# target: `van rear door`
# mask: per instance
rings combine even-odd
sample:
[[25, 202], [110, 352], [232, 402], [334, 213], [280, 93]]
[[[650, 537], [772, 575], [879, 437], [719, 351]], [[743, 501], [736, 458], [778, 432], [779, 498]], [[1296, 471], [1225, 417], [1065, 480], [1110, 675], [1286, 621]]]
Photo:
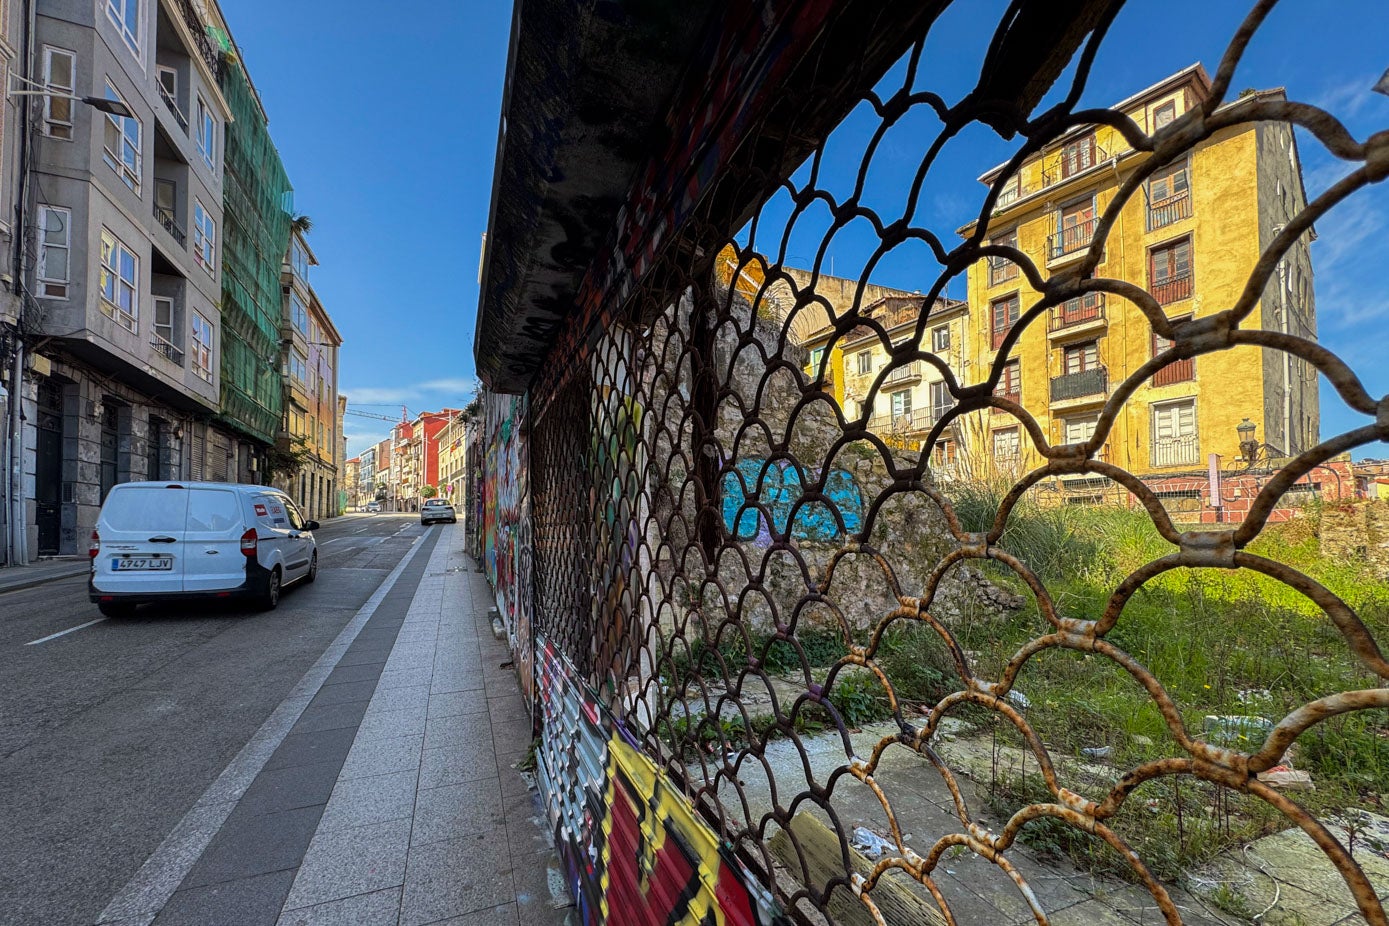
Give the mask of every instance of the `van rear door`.
[[93, 563], [92, 583], [97, 591], [127, 594], [179, 592], [183, 590], [184, 556], [184, 533], [189, 491], [181, 485], [122, 484], [112, 488], [102, 508], [97, 525], [100, 547]]
[[199, 486], [189, 490], [184, 548], [184, 592], [204, 592], [236, 589], [247, 580], [246, 560], [240, 549], [241, 536], [252, 524], [246, 514], [243, 495], [234, 490]]

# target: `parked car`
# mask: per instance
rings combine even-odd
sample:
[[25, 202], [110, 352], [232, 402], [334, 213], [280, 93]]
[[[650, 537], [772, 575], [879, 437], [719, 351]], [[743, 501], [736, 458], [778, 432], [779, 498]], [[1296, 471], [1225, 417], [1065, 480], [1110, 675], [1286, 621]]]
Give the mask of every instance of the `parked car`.
[[432, 498], [424, 501], [423, 505], [420, 510], [420, 524], [425, 525], [436, 522], [456, 523], [456, 514], [452, 505], [447, 499], [437, 498]]
[[276, 608], [283, 587], [298, 582], [314, 582], [319, 567], [314, 533], [320, 524], [304, 517], [293, 501], [281, 491], [264, 486], [195, 482], [135, 482], [116, 485], [107, 496], [90, 539], [89, 597], [105, 616], [130, 616], [139, 604], [167, 600], [245, 598], [268, 610]]
[[368, 513], [377, 513], [381, 511], [382, 507], [380, 501], [371, 501], [365, 507], [365, 511]]

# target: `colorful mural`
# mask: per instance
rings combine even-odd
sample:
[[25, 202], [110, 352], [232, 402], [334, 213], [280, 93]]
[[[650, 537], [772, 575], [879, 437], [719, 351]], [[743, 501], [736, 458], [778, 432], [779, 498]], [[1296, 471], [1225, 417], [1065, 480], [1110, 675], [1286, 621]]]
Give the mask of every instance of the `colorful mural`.
[[[760, 546], [770, 545], [773, 533], [783, 536], [792, 517], [792, 508], [805, 494], [805, 484], [800, 470], [785, 459], [771, 463], [761, 458], [746, 458], [738, 461], [733, 470], [726, 473], [721, 484], [722, 510], [725, 528], [738, 540], [752, 540]], [[790, 536], [797, 541], [832, 541], [861, 530], [864, 503], [859, 485], [848, 472], [836, 469], [829, 472], [823, 494], [829, 501], [808, 501], [799, 506], [790, 525]], [[836, 510], [843, 522], [843, 531], [835, 517]], [[756, 507], [759, 503], [766, 513]]]
[[528, 484], [528, 449], [524, 440], [523, 425], [527, 411], [525, 397], [487, 394], [484, 400], [484, 420], [486, 451], [483, 467], [482, 555], [485, 571], [495, 593], [498, 610], [504, 620], [524, 691], [529, 700], [534, 696], [532, 653], [532, 557], [530, 503]]
[[581, 923], [587, 926], [620, 923], [636, 926], [781, 926], [788, 923], [768, 891], [759, 886], [667, 777], [639, 749], [634, 739], [580, 681], [558, 652], [541, 639], [537, 670], [543, 725], [537, 772]]

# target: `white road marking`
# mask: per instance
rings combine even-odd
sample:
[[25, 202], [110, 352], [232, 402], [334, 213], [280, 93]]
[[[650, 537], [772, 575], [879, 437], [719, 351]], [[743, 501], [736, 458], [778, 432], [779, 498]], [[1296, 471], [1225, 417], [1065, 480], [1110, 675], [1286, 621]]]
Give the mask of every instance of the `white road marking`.
[[33, 641], [29, 641], [25, 646], [40, 644], [54, 639], [83, 629], [105, 621], [108, 619], [103, 617], [58, 632]]
[[363, 527], [354, 532], [355, 533], [360, 533], [364, 532], [370, 528], [367, 527]]

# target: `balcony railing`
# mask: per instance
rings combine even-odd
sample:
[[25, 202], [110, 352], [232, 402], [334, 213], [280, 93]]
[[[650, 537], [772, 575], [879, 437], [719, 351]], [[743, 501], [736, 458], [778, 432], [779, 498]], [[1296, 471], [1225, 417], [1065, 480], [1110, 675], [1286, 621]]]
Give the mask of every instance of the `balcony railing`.
[[1049, 330], [1054, 331], [1105, 318], [1105, 293], [1093, 293], [1086, 296], [1074, 298], [1052, 308], [1049, 317]]
[[166, 231], [176, 239], [180, 245], [186, 244], [186, 234], [175, 218], [173, 212], [156, 204], [153, 208], [153, 214]]
[[995, 285], [1017, 278], [1020, 272], [1018, 265], [1003, 257], [995, 256], [989, 258], [988, 264], [989, 268], [988, 275], [990, 285]]
[[171, 362], [181, 366], [183, 362], [184, 352], [170, 341], [156, 333], [152, 334], [150, 343], [152, 348]]
[[1163, 306], [1191, 297], [1193, 292], [1193, 274], [1189, 271], [1179, 275], [1170, 277], [1160, 282], [1154, 282], [1151, 287], [1151, 293], [1156, 301]]
[[884, 380], [884, 386], [907, 382], [916, 381], [921, 378], [921, 371], [918, 362], [914, 361], [892, 370]]
[[197, 51], [214, 74], [218, 74], [220, 63], [220, 53], [208, 35], [207, 28], [191, 0], [174, 0], [174, 5], [178, 8], [187, 27], [192, 36]]
[[868, 429], [877, 433], [896, 433], [928, 431], [948, 407], [943, 410], [917, 409], [909, 413], [900, 415], [879, 415], [869, 418]]
[[1189, 190], [1161, 200], [1149, 203], [1147, 227], [1149, 231], [1161, 228], [1192, 216], [1192, 202]]
[[1165, 386], [1194, 380], [1194, 358], [1186, 358], [1170, 364], [1153, 375], [1153, 386]]
[[189, 127], [187, 119], [180, 110], [175, 99], [169, 92], [162, 82], [157, 84], [159, 94], [162, 99], [184, 132], [187, 133]]
[[1194, 436], [1154, 440], [1152, 448], [1152, 466], [1193, 465], [1199, 462], [1198, 438]]
[[1052, 377], [1050, 381], [1051, 402], [1056, 402], [1106, 394], [1107, 388], [1107, 368], [1100, 366], [1075, 373]]
[[1062, 229], [1058, 234], [1048, 235], [1048, 252], [1052, 260], [1080, 250], [1089, 246], [1094, 234], [1097, 218], [1093, 217]]
[[1091, 136], [1068, 151], [1064, 148], [1058, 153], [1054, 166], [1042, 170], [1043, 187], [1050, 187], [1090, 169], [1107, 158], [1105, 150], [1096, 144], [1095, 138]]

